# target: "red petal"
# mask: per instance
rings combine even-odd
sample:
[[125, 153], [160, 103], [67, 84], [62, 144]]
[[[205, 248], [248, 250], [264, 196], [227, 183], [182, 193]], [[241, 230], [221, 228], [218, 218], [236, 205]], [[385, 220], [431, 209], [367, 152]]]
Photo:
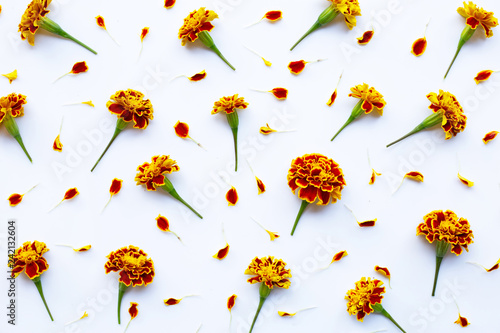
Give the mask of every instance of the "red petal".
[[97, 15], [96, 20], [97, 25], [105, 29], [106, 29], [104, 20], [102, 16], [98, 16]]
[[335, 89], [335, 90], [331, 96], [328, 102], [327, 103], [328, 106], [332, 106], [334, 103], [337, 97], [337, 89]]
[[480, 72], [479, 72], [475, 78], [474, 79], [477, 85], [480, 81], [481, 82], [488, 80], [494, 71], [490, 70], [484, 70]]
[[182, 299], [169, 298], [169, 299], [164, 300], [164, 304], [168, 306], [175, 305], [179, 304]]
[[344, 257], [348, 255], [347, 251], [341, 251], [339, 252], [333, 256], [333, 258], [331, 262], [331, 263], [339, 261]]
[[265, 192], [266, 190], [264, 183], [260, 179], [256, 177], [256, 179], [258, 190], [258, 194], [261, 194]]
[[79, 62], [75, 63], [73, 67], [72, 68], [71, 73], [76, 74], [77, 74], [89, 71], [88, 70], [88, 67], [85, 61], [81, 61], [83, 62]]
[[290, 62], [288, 66], [289, 69], [291, 73], [298, 75], [299, 74], [304, 70], [306, 63], [304, 60], [300, 60], [298, 61]]
[[165, 0], [165, 2], [164, 7], [168, 9], [173, 7], [175, 5], [176, 1], [177, 0]]
[[271, 92], [276, 98], [281, 99], [286, 99], [288, 94], [288, 90], [284, 88], [275, 88], [271, 90]]
[[358, 222], [358, 225], [361, 227], [371, 227], [375, 226], [375, 224], [377, 220], [378, 219], [373, 219], [375, 220], [371, 220], [360, 222]]
[[227, 303], [227, 307], [230, 312], [233, 307], [234, 307], [236, 298], [237, 298], [237, 295], [234, 294], [228, 298]]
[[423, 54], [425, 52], [427, 45], [427, 41], [425, 37], [417, 39], [414, 43], [413, 42], [411, 53], [415, 55], [415, 56], [419, 56]]
[[370, 42], [374, 34], [374, 32], [375, 31], [371, 30], [363, 33], [362, 37], [358, 38], [357, 39], [358, 44], [363, 45], [365, 45]]
[[159, 215], [156, 219], [157, 223], [157, 227], [161, 230], [165, 232], [171, 231], [169, 229], [169, 222], [167, 218], [163, 216]]
[[229, 244], [226, 244], [226, 246], [218, 251], [213, 257], [214, 258], [220, 260], [221, 260], [227, 257], [229, 250]]
[[472, 29], [476, 29], [480, 22], [476, 19], [473, 17], [469, 17], [468, 19], [467, 17], [466, 24], [469, 25]]
[[72, 199], [79, 194], [77, 188], [72, 188], [67, 191], [66, 192], [63, 200], [68, 200]]
[[205, 78], [207, 75], [204, 69], [203, 71], [194, 75], [190, 77], [189, 78], [190, 81], [195, 81], [193, 82], [199, 81]]
[[490, 131], [492, 132], [487, 133], [482, 140], [486, 144], [490, 141], [494, 139], [495, 139], [499, 132], [495, 131]]
[[115, 195], [119, 193], [121, 189], [123, 180], [115, 178], [114, 178], [110, 187], [109, 191], [111, 195]]
[[9, 196], [8, 201], [9, 199], [10, 206], [15, 206], [19, 204], [22, 200], [24, 195], [18, 194], [16, 193]]
[[282, 12], [280, 11], [270, 11], [266, 13], [264, 17], [269, 20], [272, 21], [276, 21], [282, 18]]
[[228, 201], [228, 205], [230, 206], [234, 206], [238, 201], [238, 195], [236, 190], [233, 186], [226, 194], [226, 200]]
[[176, 135], [182, 138], [187, 138], [189, 135], [189, 128], [188, 124], [178, 121], [174, 127]]
[[137, 310], [138, 303], [132, 302], [130, 303], [130, 307], [128, 311], [131, 317], [131, 320], [135, 318], [138, 314], [138, 308]]

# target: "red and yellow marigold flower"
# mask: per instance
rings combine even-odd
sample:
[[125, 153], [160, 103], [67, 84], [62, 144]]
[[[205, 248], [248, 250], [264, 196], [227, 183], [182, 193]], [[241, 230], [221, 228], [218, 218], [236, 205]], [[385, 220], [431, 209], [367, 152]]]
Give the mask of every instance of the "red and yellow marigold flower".
[[152, 162], [146, 162], [139, 166], [137, 170], [138, 172], [135, 179], [137, 185], [146, 185], [147, 191], [156, 191], [157, 188], [161, 188], [167, 192], [173, 197], [182, 203], [200, 218], [203, 217], [197, 212], [179, 196], [173, 185], [165, 175], [174, 172], [179, 171], [180, 168], [175, 160], [171, 159], [168, 155], [158, 155], [152, 157]]
[[51, 11], [47, 9], [52, 0], [33, 0], [28, 6], [21, 19], [19, 26], [19, 32], [21, 32], [21, 40], [27, 40], [30, 45], [34, 46], [35, 39], [35, 35], [39, 28], [43, 29], [50, 32], [71, 40], [82, 46], [96, 55], [98, 53], [72, 36], [62, 29], [57, 23], [45, 16]]
[[460, 255], [464, 249], [468, 252], [468, 246], [473, 243], [473, 233], [467, 220], [463, 218], [459, 218], [453, 211], [448, 210], [446, 211], [439, 210], [430, 212], [423, 217], [424, 221], [417, 226], [417, 235], [424, 235], [427, 240], [431, 243], [436, 242], [436, 268], [432, 296], [434, 296], [441, 262], [449, 249], [456, 255]]
[[287, 176], [288, 184], [294, 194], [298, 189], [298, 195], [302, 202], [301, 207], [295, 221], [291, 234], [293, 235], [299, 220], [303, 212], [309, 203], [315, 203], [318, 205], [327, 205], [330, 203], [334, 203], [341, 198], [341, 192], [346, 184], [342, 170], [336, 162], [321, 154], [307, 154], [293, 160]]
[[209, 33], [214, 27], [211, 22], [219, 16], [213, 11], [207, 10], [203, 7], [190, 13], [189, 16], [184, 19], [184, 24], [179, 30], [178, 36], [183, 46], [188, 42], [193, 42], [198, 38], [207, 47], [216, 53], [231, 69], [235, 70], [235, 69], [222, 54], [217, 47]]
[[254, 326], [264, 302], [270, 294], [273, 288], [281, 288], [288, 289], [291, 283], [289, 279], [292, 277], [290, 269], [286, 269], [286, 263], [281, 259], [276, 259], [271, 256], [268, 257], [254, 258], [248, 267], [245, 271], [245, 274], [253, 276], [247, 280], [250, 284], [260, 283], [259, 293], [260, 297], [260, 301], [250, 329], [250, 333], [252, 332]]
[[25, 242], [21, 247], [16, 250], [14, 255], [9, 257], [9, 267], [11, 267], [11, 277], [16, 278], [24, 271], [27, 276], [33, 281], [41, 297], [47, 311], [53, 322], [53, 318], [47, 304], [44, 296], [40, 278], [42, 273], [48, 270], [49, 266], [46, 259], [43, 258], [43, 254], [49, 251], [45, 243], [34, 240], [34, 242]]
[[464, 130], [466, 126], [466, 122], [467, 118], [464, 114], [461, 106], [456, 97], [452, 93], [440, 90], [438, 94], [432, 92], [427, 95], [428, 100], [432, 103], [429, 108], [434, 112], [407, 134], [399, 139], [387, 145], [389, 147], [394, 144], [420, 131], [434, 126], [440, 124], [445, 133], [445, 139], [448, 140]]
[[351, 29], [356, 25], [356, 16], [361, 16], [361, 11], [358, 0], [328, 0], [332, 4], [321, 13], [316, 21], [308, 31], [294, 44], [290, 50], [292, 50], [306, 37], [311, 33], [322, 26], [327, 24], [332, 21], [340, 14], [344, 15], [344, 20], [348, 28]]
[[362, 277], [361, 280], [355, 283], [355, 289], [348, 290], [345, 299], [348, 301], [347, 306], [347, 310], [350, 315], [356, 315], [357, 320], [362, 322], [365, 316], [374, 312], [382, 314], [390, 320], [403, 332], [405, 332], [383, 307], [381, 303], [384, 296], [381, 295], [385, 293], [385, 288], [382, 281], [374, 279]]
[[113, 95], [112, 95], [106, 105], [110, 112], [118, 117], [114, 133], [110, 141], [104, 151], [90, 171], [93, 171], [113, 142], [120, 133], [124, 129], [132, 122], [134, 123], [133, 128], [146, 129], [149, 124], [149, 121], [153, 119], [153, 105], [149, 99], [144, 99], [144, 94], [138, 91], [131, 89], [118, 91]]
[[21, 94], [12, 93], [4, 97], [0, 97], [0, 125], [2, 122], [5, 126], [9, 134], [14, 137], [19, 144], [30, 161], [33, 162], [31, 158], [25, 147], [16, 122], [14, 118], [20, 117], [24, 116], [24, 106], [27, 102], [25, 96]]
[[498, 25], [498, 20], [494, 17], [494, 13], [486, 11], [470, 1], [467, 4], [464, 0], [464, 6], [457, 9], [457, 12], [466, 19], [466, 25], [461, 34], [457, 49], [453, 59], [444, 77], [445, 79], [448, 74], [463, 45], [472, 37], [476, 30], [479, 25], [483, 27], [485, 35], [488, 38], [493, 36], [493, 32], [492, 29]]
[[104, 266], [106, 274], [113, 272], [119, 272], [118, 311], [118, 322], [120, 325], [120, 315], [121, 301], [124, 293], [128, 287], [142, 286], [146, 286], [152, 282], [155, 274], [153, 261], [149, 258], [145, 252], [137, 247], [130, 245], [131, 246], [121, 248], [111, 253], [107, 256], [108, 260]]
[[357, 118], [363, 113], [368, 114], [375, 109], [382, 117], [384, 106], [385, 108], [386, 103], [381, 94], [373, 87], [369, 87], [369, 85], [365, 83], [352, 87], [349, 96], [360, 99], [352, 111], [348, 119], [331, 140], [332, 142], [338, 134], [348, 125]]

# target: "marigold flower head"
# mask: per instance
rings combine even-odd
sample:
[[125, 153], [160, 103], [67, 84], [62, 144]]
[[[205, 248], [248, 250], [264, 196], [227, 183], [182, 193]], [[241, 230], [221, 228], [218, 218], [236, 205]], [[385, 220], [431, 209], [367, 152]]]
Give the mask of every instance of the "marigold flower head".
[[51, 0], [33, 0], [28, 6], [23, 15], [21, 19], [21, 23], [19, 25], [19, 32], [21, 32], [21, 36], [22, 40], [27, 39], [30, 45], [34, 46], [35, 34], [39, 28], [39, 21], [45, 17], [50, 11], [46, 9], [51, 2]]
[[369, 113], [373, 110], [374, 106], [381, 116], [383, 113], [383, 108], [385, 107], [386, 103], [381, 94], [373, 87], [369, 87], [369, 85], [365, 83], [361, 84], [351, 88], [351, 92], [348, 96], [353, 97], [363, 100], [362, 108], [367, 115]]
[[438, 112], [442, 112], [443, 117], [441, 125], [446, 135], [445, 139], [449, 139], [465, 129], [467, 117], [463, 114], [463, 110], [459, 102], [453, 94], [440, 90], [439, 94], [433, 93], [428, 94], [427, 97], [432, 104], [428, 107], [436, 113]]
[[290, 269], [286, 269], [286, 263], [281, 259], [275, 259], [271, 256], [267, 257], [259, 258], [258, 257], [254, 258], [248, 268], [245, 270], [245, 274], [250, 275], [256, 275], [247, 280], [251, 284], [263, 282], [270, 290], [276, 287], [288, 289], [291, 283], [288, 278], [292, 277]]
[[493, 36], [492, 28], [496, 27], [498, 24], [498, 20], [494, 17], [494, 13], [485, 11], [484, 9], [477, 6], [477, 5], [470, 1], [467, 4], [464, 0], [464, 7], [459, 7], [457, 10], [458, 13], [466, 19], [466, 24], [472, 29], [476, 29], [480, 25], [484, 28], [485, 36], [489, 38]]
[[120, 276], [119, 281], [127, 286], [139, 286], [143, 285], [145, 286], [151, 283], [155, 274], [153, 261], [147, 257], [147, 254], [137, 247], [130, 245], [130, 246], [121, 248], [116, 251], [112, 252], [107, 256], [108, 260], [105, 265], [105, 271], [107, 275], [110, 272], [119, 272]]
[[329, 0], [332, 4], [336, 10], [344, 15], [344, 20], [349, 29], [352, 29], [356, 24], [356, 16], [361, 16], [361, 11], [360, 6], [358, 0]]
[[146, 184], [148, 191], [155, 191], [157, 187], [161, 186], [165, 184], [165, 178], [164, 174], [169, 174], [177, 171], [180, 169], [175, 160], [171, 159], [166, 155], [159, 156], [153, 156], [151, 163], [146, 162], [137, 168], [138, 172], [135, 178], [137, 185]]
[[238, 109], [245, 109], [250, 105], [246, 102], [245, 102], [243, 97], [238, 97], [238, 94], [236, 94], [232, 96], [221, 97], [219, 101], [215, 102], [211, 114], [215, 114], [223, 111], [227, 113], [225, 114], [230, 114], [234, 112]]
[[203, 7], [190, 13], [189, 16], [184, 19], [184, 23], [179, 32], [179, 37], [183, 46], [188, 42], [194, 42], [198, 38], [198, 34], [203, 31], [211, 31], [214, 26], [210, 22], [219, 16], [213, 11], [207, 10]]
[[144, 99], [144, 94], [135, 90], [129, 89], [125, 91], [124, 90], [118, 91], [110, 97], [111, 101], [108, 101], [106, 105], [109, 111], [117, 116], [126, 122], [134, 121], [134, 128], [145, 129], [153, 118], [153, 107], [151, 101], [148, 99]]
[[462, 253], [462, 247], [468, 252], [468, 245], [473, 244], [473, 233], [467, 220], [463, 218], [459, 218], [454, 212], [449, 210], [445, 211], [440, 210], [431, 212], [423, 217], [424, 221], [417, 226], [417, 235], [425, 235], [426, 239], [431, 243], [435, 241], [444, 241], [450, 244], [452, 253], [459, 255]]
[[38, 277], [47, 270], [49, 266], [45, 258], [43, 258], [43, 254], [49, 251], [45, 243], [41, 242], [35, 240], [34, 242], [26, 242], [19, 248], [16, 251], [13, 258], [14, 267], [12, 270], [12, 277], [16, 278], [20, 274], [24, 271], [30, 279], [34, 279]]
[[287, 176], [288, 184], [294, 193], [299, 188], [298, 196], [309, 203], [313, 203], [318, 199], [317, 205], [326, 205], [330, 203], [334, 203], [341, 198], [341, 192], [346, 184], [343, 173], [338, 164], [334, 161], [321, 154], [307, 154], [294, 160], [293, 159], [292, 164]]
[[350, 315], [356, 315], [357, 320], [362, 321], [365, 316], [374, 312], [373, 305], [378, 303], [379, 305], [383, 298], [382, 294], [385, 293], [385, 287], [382, 288], [383, 282], [379, 280], [363, 277], [360, 281], [356, 282], [355, 288], [348, 291], [344, 299], [348, 300], [347, 306], [347, 310]]
[[0, 124], [8, 114], [14, 118], [18, 117], [22, 117], [24, 114], [24, 109], [23, 105], [27, 103], [26, 96], [20, 94], [12, 93], [7, 96], [0, 98]]

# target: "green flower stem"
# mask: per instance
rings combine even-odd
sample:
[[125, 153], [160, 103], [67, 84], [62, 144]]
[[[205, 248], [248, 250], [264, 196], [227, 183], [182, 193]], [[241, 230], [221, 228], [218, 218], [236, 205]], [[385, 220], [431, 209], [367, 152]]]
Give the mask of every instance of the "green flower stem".
[[236, 111], [231, 112], [233, 113], [228, 113], [226, 114], [228, 122], [232, 131], [233, 135], [234, 146], [235, 154], [235, 172], [237, 171], [238, 165], [238, 160], [237, 135], [239, 123], [239, 120], [238, 115]]
[[292, 229], [291, 234], [293, 237], [296, 228], [301, 217], [305, 209], [308, 205], [309, 204], [306, 200], [302, 200], [302, 202], [298, 213], [296, 218]]
[[332, 141], [338, 136], [340, 132], [354, 120], [360, 116], [363, 112], [362, 106], [363, 100], [360, 100], [353, 109], [348, 119], [344, 124], [333, 137], [331, 140]]
[[339, 13], [335, 8], [333, 5], [331, 5], [323, 11], [319, 16], [317, 20], [305, 34], [291, 47], [290, 51], [291, 51], [304, 39], [311, 33], [319, 28], [324, 25], [332, 21]]
[[435, 296], [435, 291], [437, 283], [439, 272], [440, 267], [443, 259], [447, 252], [450, 246], [450, 244], [445, 241], [437, 241], [436, 246], [436, 264], [434, 281], [433, 285], [432, 296]]
[[390, 320], [394, 324], [403, 332], [406, 333], [404, 330], [392, 317], [383, 307], [380, 303], [375, 303], [377, 304], [372, 305], [373, 310], [378, 313], [381, 314]]
[[391, 146], [420, 131], [434, 126], [442, 123], [443, 116], [442, 112], [435, 112], [429, 116], [411, 131], [402, 137], [386, 146], [387, 148]]
[[41, 297], [47, 311], [50, 317], [51, 321], [54, 321], [45, 299], [41, 283], [40, 276], [38, 276], [32, 279]]
[[263, 283], [261, 283], [259, 290], [259, 292], [260, 298], [258, 307], [252, 323], [251, 326], [249, 333], [251, 333], [258, 317], [264, 303], [267, 298], [270, 294], [272, 289], [268, 287]]
[[103, 157], [114, 141], [118, 135], [119, 133], [120, 135], [121, 131], [127, 127], [128, 123], [123, 120], [124, 119], [118, 118], [115, 129], [115, 131], [110, 141], [106, 147], [104, 151], [96, 162], [94, 166], [92, 167], [91, 172], [95, 169], [97, 165]]
[[123, 296], [128, 287], [128, 286], [121, 282], [119, 282], [118, 297], [118, 305], [117, 309], [118, 319], [118, 324], [121, 324], [121, 304]]
[[75, 38], [62, 29], [57, 23], [50, 19], [46, 17], [44, 17], [39, 21], [40, 25], [41, 28], [45, 30], [60, 36], [62, 37], [73, 41], [85, 48], [94, 54], [97, 54], [97, 52], [91, 48]]
[[206, 31], [203, 31], [198, 34], [198, 38], [200, 39], [202, 43], [216, 53], [231, 69], [236, 70], [222, 54], [217, 47], [210, 34]]
[[4, 119], [4, 123], [7, 130], [9, 134], [11, 134], [19, 144], [25, 153], [31, 163], [32, 159], [29, 154], [24, 144], [21, 136], [16, 122], [14, 118], [7, 112]]
[[184, 200], [180, 197], [180, 196], [176, 191], [172, 183], [165, 177], [164, 180], [165, 184], [161, 186], [161, 187], [173, 197], [182, 203], [201, 219], [203, 219], [203, 217], [193, 208]]
[[458, 45], [456, 52], [452, 61], [448, 68], [446, 73], [444, 77], [445, 80], [447, 76], [460, 51], [463, 46], [473, 35], [476, 30], [477, 29], [472, 29], [470, 26], [466, 25], [466, 26], [462, 32]]

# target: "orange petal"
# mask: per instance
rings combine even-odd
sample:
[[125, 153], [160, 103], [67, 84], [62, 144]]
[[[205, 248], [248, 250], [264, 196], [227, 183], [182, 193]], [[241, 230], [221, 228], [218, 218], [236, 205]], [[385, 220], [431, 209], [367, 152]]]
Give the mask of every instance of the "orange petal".
[[228, 298], [227, 303], [227, 307], [229, 311], [231, 311], [235, 304], [235, 301], [237, 297], [238, 296], [234, 294]]
[[13, 72], [6, 74], [2, 74], [2, 76], [6, 77], [9, 81], [9, 83], [12, 83], [16, 78], [17, 80], [18, 73], [17, 75], [17, 70], [14, 70]]
[[258, 189], [258, 193], [259, 195], [265, 192], [266, 190], [264, 183], [257, 177], [255, 177], [256, 179]]
[[104, 19], [103, 17], [99, 15], [99, 16], [96, 17], [96, 21], [97, 25], [103, 28], [103, 29], [107, 29], [106, 28], [105, 24]]
[[24, 195], [15, 193], [9, 196], [8, 200], [10, 204], [10, 206], [17, 206], [22, 200]]
[[119, 193], [122, 187], [122, 184], [123, 180], [115, 178], [112, 181], [112, 183], [109, 190], [111, 196], [115, 195]]
[[373, 219], [375, 220], [371, 220], [360, 222], [358, 222], [358, 225], [361, 227], [371, 227], [375, 226], [375, 224], [377, 220], [378, 219]]
[[268, 19], [269, 21], [273, 21], [273, 22], [278, 20], [282, 18], [282, 12], [280, 11], [268, 11], [264, 16], [264, 18]]
[[490, 70], [483, 70], [478, 73], [474, 79], [477, 85], [478, 84], [481, 82], [488, 80], [494, 71]]
[[156, 219], [157, 223], [157, 227], [161, 230], [165, 232], [169, 232], [169, 222], [167, 218], [163, 216], [159, 215]]
[[465, 327], [471, 324], [468, 322], [467, 318], [463, 317], [459, 314], [459, 318], [453, 323], [460, 325], [461, 327]]
[[304, 69], [306, 64], [307, 63], [303, 60], [298, 60], [300, 61], [294, 61], [289, 63], [288, 68], [290, 71], [292, 73], [296, 75], [300, 74]]
[[298, 313], [291, 313], [280, 311], [278, 311], [278, 315], [282, 317], [292, 317], [296, 315]]
[[270, 91], [276, 98], [281, 99], [286, 99], [288, 94], [288, 90], [284, 88], [278, 87], [279, 88], [275, 88]]
[[413, 42], [411, 53], [418, 57], [418, 56], [422, 55], [425, 51], [427, 46], [427, 41], [425, 37], [417, 39], [414, 43]]
[[55, 151], [61, 152], [63, 147], [63, 145], [60, 140], [60, 134], [59, 134], [54, 141], [52, 149]]
[[328, 102], [327, 103], [328, 106], [332, 106], [334, 103], [337, 97], [337, 89], [335, 89], [335, 90], [331, 96]]
[[419, 182], [423, 182], [424, 181], [424, 177], [421, 172], [416, 171], [412, 171], [405, 174], [404, 178], [408, 178]]
[[193, 82], [199, 81], [205, 78], [207, 74], [206, 73], [204, 69], [203, 71], [192, 76], [188, 78], [191, 81], [195, 81]]
[[181, 299], [169, 298], [164, 300], [164, 304], [168, 306], [175, 305], [179, 304], [182, 299], [181, 297]]
[[77, 74], [81, 73], [86, 72], [88, 71], [88, 67], [85, 61], [81, 61], [83, 62], [78, 62], [73, 65], [71, 72], [73, 74]]
[[149, 27], [144, 27], [141, 31], [141, 36], [140, 34], [141, 42], [142, 42], [149, 32]]
[[214, 258], [220, 260], [221, 260], [227, 257], [229, 250], [229, 244], [226, 244], [226, 246], [218, 251], [213, 257]]
[[187, 138], [189, 135], [189, 128], [188, 124], [178, 121], [174, 126], [175, 131], [176, 135], [182, 138]]
[[486, 144], [494, 139], [495, 139], [499, 132], [495, 131], [490, 131], [492, 132], [487, 133], [482, 140], [484, 143], [485, 144]]
[[176, 1], [177, 0], [165, 0], [164, 7], [168, 9], [173, 7], [175, 5]]
[[226, 193], [226, 199], [228, 203], [229, 206], [234, 206], [238, 201], [238, 195], [236, 190], [234, 187], [230, 187], [232, 188]]
[[369, 43], [371, 40], [374, 34], [374, 32], [375, 31], [371, 30], [363, 33], [362, 37], [357, 38], [357, 43], [361, 45], [365, 45]]
[[64, 196], [64, 199], [62, 200], [68, 200], [72, 199], [78, 195], [79, 193], [77, 189], [78, 188], [70, 188], [72, 189], [67, 190]]
[[332, 262], [337, 262], [341, 260], [344, 257], [348, 255], [347, 251], [341, 251], [339, 252], [333, 256], [333, 258], [330, 264], [334, 263]]
[[128, 311], [131, 317], [131, 320], [135, 318], [138, 314], [138, 308], [137, 310], [138, 304], [139, 303], [131, 302], [130, 303], [130, 307]]
[[275, 130], [269, 127], [269, 126], [266, 122], [266, 126], [261, 127], [259, 131], [262, 134], [266, 135], [270, 134], [274, 132], [277, 132], [277, 130]]
[[469, 187], [470, 187], [474, 186], [474, 182], [471, 181], [465, 178], [458, 173], [458, 177], [461, 182]]
[[72, 249], [76, 252], [85, 252], [91, 249], [91, 245], [87, 245], [80, 248], [74, 249]]
[[369, 185], [375, 184], [374, 183], [376, 179], [376, 176], [380, 176], [383, 174], [376, 172], [373, 168], [372, 171], [371, 177], [369, 183]]
[[388, 269], [389, 268], [378, 266], [378, 265], [374, 267], [375, 271], [381, 274], [389, 279], [390, 279], [391, 275]]

